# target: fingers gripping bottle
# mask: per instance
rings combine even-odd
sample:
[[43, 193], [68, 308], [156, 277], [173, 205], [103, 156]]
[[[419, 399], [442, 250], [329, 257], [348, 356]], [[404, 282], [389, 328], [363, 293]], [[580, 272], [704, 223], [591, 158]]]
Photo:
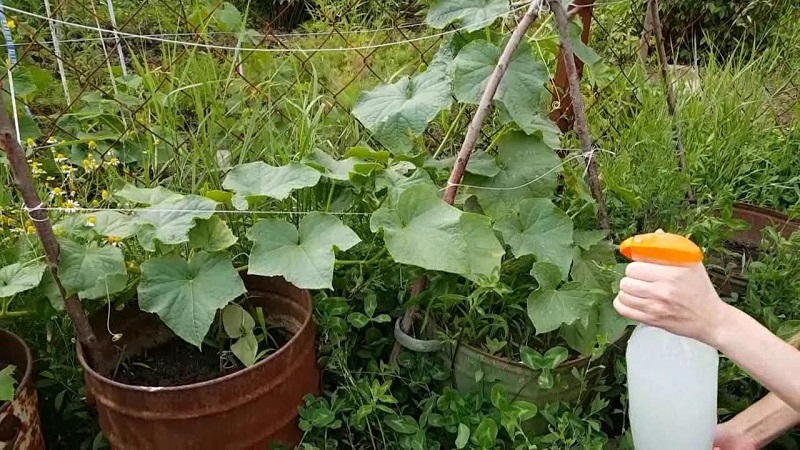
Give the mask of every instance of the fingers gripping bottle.
[[[719, 356], [716, 349], [698, 341], [673, 334], [662, 329], [639, 324], [635, 329], [629, 341], [626, 352], [630, 425], [636, 450], [707, 450], [712, 448], [714, 433], [717, 422], [717, 392]], [[702, 252], [694, 243], [682, 236], [660, 232], [635, 236], [621, 243], [620, 252], [629, 259], [667, 265], [687, 265], [701, 262], [703, 258]]]

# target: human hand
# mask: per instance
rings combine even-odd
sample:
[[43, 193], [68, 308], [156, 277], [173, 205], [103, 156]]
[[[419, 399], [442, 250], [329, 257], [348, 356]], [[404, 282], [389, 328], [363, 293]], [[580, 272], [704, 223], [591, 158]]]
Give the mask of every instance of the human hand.
[[633, 262], [628, 265], [625, 276], [620, 283], [620, 291], [614, 302], [614, 306], [619, 314], [629, 319], [666, 330], [673, 333], [699, 340], [713, 346], [712, 340], [724, 323], [724, 315], [729, 306], [719, 298], [702, 263], [686, 266], [673, 266], [643, 262]]
[[713, 450], [755, 450], [759, 448], [751, 437], [743, 430], [735, 428], [729, 423], [722, 423], [717, 426], [713, 443]]

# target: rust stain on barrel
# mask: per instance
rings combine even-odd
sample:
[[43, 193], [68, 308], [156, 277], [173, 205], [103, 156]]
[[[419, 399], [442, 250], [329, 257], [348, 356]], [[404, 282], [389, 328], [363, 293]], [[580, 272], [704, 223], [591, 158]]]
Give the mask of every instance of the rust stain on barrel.
[[11, 364], [24, 371], [16, 390], [14, 400], [0, 405], [0, 450], [44, 450], [45, 446], [41, 428], [38, 405], [38, 397], [33, 382], [33, 360], [31, 351], [25, 343], [17, 336], [0, 328], [0, 359]]
[[[176, 387], [149, 387], [125, 385], [103, 377], [87, 366], [83, 353], [79, 347], [79, 360], [84, 368], [88, 395], [98, 411], [101, 426], [113, 449], [267, 449], [270, 444], [281, 444], [292, 447], [300, 442], [302, 434], [298, 427], [299, 408], [306, 394], [318, 395], [320, 376], [315, 353], [315, 337], [310, 294], [289, 284], [281, 278], [243, 276], [248, 290], [249, 301], [254, 305], [263, 307], [273, 324], [279, 324], [293, 334], [289, 342], [273, 354], [251, 367], [211, 381]], [[148, 334], [140, 330], [139, 339], [148, 339]], [[149, 333], [151, 341], [160, 340], [152, 337], [160, 333]]]

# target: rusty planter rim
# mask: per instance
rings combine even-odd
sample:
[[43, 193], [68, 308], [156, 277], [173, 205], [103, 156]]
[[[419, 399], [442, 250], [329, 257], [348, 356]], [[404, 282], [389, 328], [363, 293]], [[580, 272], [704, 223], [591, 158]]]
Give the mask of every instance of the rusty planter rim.
[[[156, 387], [124, 384], [104, 376], [97, 372], [89, 365], [84, 356], [83, 348], [79, 343], [77, 346], [77, 354], [80, 364], [90, 373], [95, 377], [116, 388], [147, 393], [156, 391], [161, 392], [177, 392], [194, 390], [214, 385], [237, 377], [245, 373], [252, 371], [261, 366], [269, 364], [276, 358], [284, 353], [298, 338], [299, 332], [295, 332], [289, 340], [275, 352], [270, 355], [266, 358], [251, 366], [217, 378], [200, 382], [177, 386]], [[303, 302], [306, 307], [307, 315], [298, 330], [304, 330], [313, 319], [313, 302], [309, 295], [303, 295]], [[177, 336], [173, 339], [182, 339]]]
[[[22, 379], [18, 381], [15, 391], [15, 396], [19, 395], [26, 386], [32, 383], [33, 371], [33, 357], [30, 348], [24, 340], [16, 334], [4, 329], [0, 328], [0, 335], [4, 335], [9, 338], [16, 341], [24, 349], [26, 361], [26, 365]], [[11, 402], [2, 402], [0, 405], [0, 412], [3, 412]], [[0, 356], [3, 354], [0, 348]], [[18, 366], [17, 369], [21, 369]]]
[[[482, 357], [499, 361], [507, 365], [510, 365], [521, 369], [533, 371], [535, 370], [520, 362], [504, 357], [493, 355], [463, 342], [464, 341], [458, 341], [458, 346], [463, 347], [467, 350], [476, 353]], [[555, 370], [567, 369], [580, 366], [587, 362], [591, 359], [591, 355], [585, 355], [577, 358], [568, 359], [556, 367]], [[617, 339], [609, 344], [609, 347], [616, 345], [626, 338], [629, 333], [625, 332]]]
[[[454, 359], [459, 347], [462, 347], [468, 351], [476, 353], [485, 358], [499, 361], [505, 364], [513, 366], [516, 368], [533, 371], [533, 369], [522, 363], [505, 357], [490, 354], [465, 342], [462, 340], [458, 340], [453, 353]], [[591, 355], [584, 355], [577, 358], [567, 359], [553, 370], [567, 369], [580, 366], [591, 360]], [[616, 346], [626, 340], [631, 333], [629, 326], [625, 332], [621, 333], [617, 339], [609, 343], [609, 347]], [[607, 349], [604, 354], [609, 350]]]

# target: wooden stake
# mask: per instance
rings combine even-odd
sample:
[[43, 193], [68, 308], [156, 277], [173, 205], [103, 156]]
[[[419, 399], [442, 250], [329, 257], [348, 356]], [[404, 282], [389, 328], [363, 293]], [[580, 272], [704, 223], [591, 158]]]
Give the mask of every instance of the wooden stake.
[[[555, 122], [561, 131], [565, 133], [573, 127], [574, 117], [573, 109], [571, 99], [569, 95], [569, 79], [565, 64], [565, 56], [562, 52], [558, 58], [555, 75], [553, 77], [553, 102], [557, 105], [550, 114], [550, 119]], [[576, 15], [582, 23], [581, 40], [584, 44], [588, 44], [592, 19], [592, 13], [595, 0], [574, 0], [569, 7], [569, 21]], [[584, 62], [578, 58], [573, 58], [575, 62], [577, 72], [580, 81], [583, 74]]]
[[580, 91], [580, 83], [568, 31], [568, 22], [567, 15], [560, 0], [548, 0], [554, 16], [560, 39], [561, 52], [569, 81], [569, 92], [574, 112], [575, 130], [580, 140], [583, 153], [586, 160], [588, 182], [592, 195], [598, 206], [597, 218], [601, 228], [605, 230], [610, 230], [608, 216], [594, 156], [594, 143], [589, 133], [583, 100]]
[[102, 344], [95, 336], [85, 311], [76, 295], [68, 296], [58, 276], [58, 265], [60, 248], [48, 217], [36, 192], [25, 154], [18, 141], [7, 113], [4, 101], [0, 98], [0, 146], [5, 153], [13, 176], [14, 183], [20, 194], [43, 247], [49, 269], [64, 301], [65, 309], [73, 324], [75, 335], [86, 351], [93, 367], [102, 374], [106, 375], [110, 373], [113, 368], [113, 350], [110, 346]]
[[[648, 15], [655, 38], [662, 79], [665, 87], [667, 98], [668, 112], [671, 117], [676, 150], [678, 158], [678, 162], [681, 172], [685, 174], [687, 170], [686, 165], [685, 150], [683, 145], [679, 127], [677, 121], [676, 99], [673, 84], [670, 78], [663, 34], [663, 30], [660, 16], [658, 0], [650, 0], [648, 3]], [[690, 185], [687, 192], [687, 197], [689, 201], [693, 201], [694, 197]]]
[[[498, 60], [484, 91], [475, 114], [468, 127], [467, 132], [459, 152], [444, 195], [442, 200], [452, 205], [470, 157], [476, 146], [480, 131], [489, 112], [496, 92], [510, 62], [512, 56], [518, 47], [527, 31], [538, 16], [543, 0], [532, 0], [527, 11], [514, 30]], [[404, 333], [409, 333], [414, 320], [418, 313], [418, 306], [415, 305], [406, 310], [400, 325]], [[427, 281], [423, 276], [415, 282], [411, 292], [412, 297], [420, 294], [425, 288]], [[390, 362], [395, 363], [402, 347], [396, 341], [390, 357]]]

